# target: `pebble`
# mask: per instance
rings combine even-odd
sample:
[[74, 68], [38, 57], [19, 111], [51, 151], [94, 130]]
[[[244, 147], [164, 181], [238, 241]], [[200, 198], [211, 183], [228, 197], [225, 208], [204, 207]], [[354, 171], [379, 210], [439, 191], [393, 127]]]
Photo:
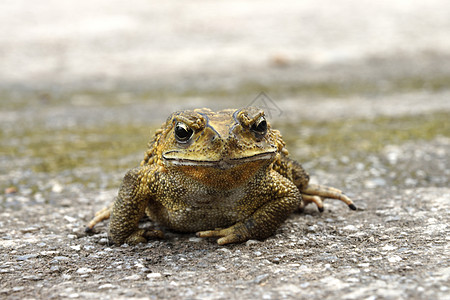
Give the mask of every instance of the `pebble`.
[[331, 276], [326, 276], [328, 277], [325, 277], [320, 280], [323, 284], [327, 286], [331, 286], [335, 289], [338, 290], [344, 288], [348, 286], [348, 284], [335, 277]]
[[416, 186], [418, 182], [416, 179], [410, 178], [406, 178], [404, 182], [406, 186]]
[[251, 239], [246, 242], [246, 246], [255, 245], [260, 243], [261, 242], [257, 240], [253, 240]]
[[388, 216], [385, 220], [385, 222], [392, 222], [401, 220], [401, 217], [399, 216]]
[[399, 256], [395, 255], [388, 257], [388, 261], [391, 263], [396, 263], [401, 261], [403, 259]]
[[345, 164], [348, 164], [350, 162], [350, 158], [346, 156], [342, 156], [340, 159], [341, 162]]
[[34, 196], [34, 200], [38, 203], [42, 204], [45, 203], [46, 200], [45, 200], [44, 196], [40, 193], [36, 193]]
[[31, 258], [35, 258], [39, 255], [35, 254], [26, 254], [28, 255], [24, 255], [18, 256], [17, 255], [16, 260], [21, 261], [25, 261]]
[[346, 231], [358, 231], [358, 228], [356, 226], [352, 225], [348, 225], [342, 228], [342, 229]]
[[389, 251], [397, 249], [397, 247], [393, 246], [386, 244], [388, 245], [383, 246], [385, 247], [380, 248], [385, 251]]
[[63, 256], [55, 256], [54, 259], [58, 261], [64, 261], [69, 260], [69, 257]]
[[147, 278], [150, 279], [154, 279], [161, 278], [162, 276], [162, 274], [160, 273], [149, 273], [148, 275], [147, 273]]
[[76, 251], [80, 251], [81, 249], [81, 245], [76, 245], [74, 246], [70, 246], [70, 248]]
[[382, 178], [373, 178], [364, 181], [364, 186], [369, 189], [372, 189], [378, 187], [386, 186], [386, 181]]
[[5, 194], [12, 194], [17, 193], [18, 189], [17, 191], [17, 188], [12, 186], [13, 187], [9, 187], [4, 190]]
[[106, 245], [109, 244], [109, 240], [106, 238], [102, 238], [97, 242], [102, 245]]
[[[358, 267], [363, 268], [367, 268], [371, 265], [368, 263], [361, 263], [357, 265]], [[361, 270], [355, 269], [357, 272], [357, 273], [361, 272], [359, 271]]]
[[73, 299], [74, 298], [79, 298], [79, 294], [77, 293], [71, 293], [73, 294], [69, 294], [68, 297], [69, 298]]
[[60, 193], [62, 192], [64, 188], [63, 189], [63, 184], [62, 186], [59, 182], [55, 182], [52, 187], [52, 192], [56, 193]]
[[101, 285], [97, 288], [100, 289], [109, 289], [116, 288], [118, 287], [112, 284], [108, 283], [106, 284]]
[[72, 223], [73, 223], [77, 221], [77, 219], [66, 215], [63, 217], [67, 222]]
[[26, 276], [21, 277], [26, 280], [28, 280], [37, 281], [42, 279], [42, 274], [41, 276], [37, 275], [30, 275]]
[[80, 268], [76, 271], [76, 273], [81, 274], [87, 274], [93, 272], [93, 269], [88, 268], [84, 267]]
[[196, 242], [194, 243], [200, 242], [205, 240], [203, 238], [195, 237], [190, 237], [189, 240], [189, 242]]
[[220, 248], [216, 250], [219, 251], [226, 253], [231, 253], [231, 250], [230, 250], [226, 248]]
[[262, 282], [267, 278], [269, 277], [269, 274], [265, 273], [266, 274], [259, 275], [255, 277], [254, 281], [256, 284], [260, 284]]
[[53, 266], [49, 269], [53, 272], [58, 272], [60, 270], [59, 266], [55, 266], [57, 265]]
[[133, 281], [138, 280], [141, 278], [140, 275], [136, 274], [132, 274], [134, 275], [127, 276], [122, 279], [125, 280], [129, 280]]
[[19, 231], [22, 233], [28, 233], [35, 232], [39, 230], [39, 227], [32, 227], [34, 226], [30, 227], [24, 228]]
[[307, 230], [310, 232], [315, 232], [317, 231], [319, 227], [316, 225], [310, 225], [312, 226], [308, 226]]

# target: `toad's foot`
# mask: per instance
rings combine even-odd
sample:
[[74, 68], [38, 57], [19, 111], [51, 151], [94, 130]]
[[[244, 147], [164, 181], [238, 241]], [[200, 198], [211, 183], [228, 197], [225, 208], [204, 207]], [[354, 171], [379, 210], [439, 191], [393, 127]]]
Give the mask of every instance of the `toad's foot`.
[[223, 229], [219, 228], [214, 230], [202, 231], [195, 233], [199, 237], [221, 237], [217, 241], [218, 244], [221, 245], [232, 243], [237, 243], [247, 241], [250, 237], [249, 231], [245, 227], [244, 223], [238, 223], [230, 227]]
[[323, 207], [323, 200], [327, 198], [339, 200], [347, 204], [350, 209], [356, 210], [356, 207], [351, 199], [344, 194], [343, 192], [338, 189], [330, 187], [319, 185], [313, 184], [309, 184], [305, 190], [304, 188], [301, 192], [303, 200], [303, 204], [301, 205], [300, 210], [310, 203], [315, 203], [319, 211], [323, 212], [324, 208]]
[[91, 232], [95, 225], [101, 222], [110, 218], [111, 211], [112, 207], [112, 205], [108, 206], [110, 207], [106, 207], [95, 213], [95, 217], [89, 222], [85, 229], [85, 232]]
[[164, 236], [163, 232], [159, 230], [147, 229], [138, 229], [133, 233], [125, 239], [124, 243], [126, 243], [130, 245], [135, 245], [141, 243], [145, 243], [150, 239], [162, 239]]

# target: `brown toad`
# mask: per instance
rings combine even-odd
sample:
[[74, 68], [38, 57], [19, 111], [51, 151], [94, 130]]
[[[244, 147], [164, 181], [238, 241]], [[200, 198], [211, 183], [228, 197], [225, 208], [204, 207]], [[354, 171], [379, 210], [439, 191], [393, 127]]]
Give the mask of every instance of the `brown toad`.
[[184, 232], [197, 232], [198, 237], [218, 237], [218, 244], [243, 242], [249, 239], [263, 239], [271, 235], [292, 212], [313, 202], [323, 212], [323, 199], [328, 198], [344, 201], [352, 210], [356, 209], [352, 201], [339, 190], [325, 186], [309, 184], [309, 176], [299, 163], [289, 158], [279, 131], [272, 129], [266, 119], [262, 110], [251, 107], [236, 110], [232, 109], [215, 112], [208, 109], [199, 109], [173, 113], [156, 133], [140, 166], [129, 171], [125, 176], [117, 197], [111, 209], [102, 210], [88, 225], [88, 230], [101, 220], [111, 217], [109, 228], [109, 235], [112, 241], [117, 244], [146, 242], [148, 238], [162, 235], [161, 231], [140, 229], [138, 225], [139, 220], [146, 214], [153, 220], [173, 230]]

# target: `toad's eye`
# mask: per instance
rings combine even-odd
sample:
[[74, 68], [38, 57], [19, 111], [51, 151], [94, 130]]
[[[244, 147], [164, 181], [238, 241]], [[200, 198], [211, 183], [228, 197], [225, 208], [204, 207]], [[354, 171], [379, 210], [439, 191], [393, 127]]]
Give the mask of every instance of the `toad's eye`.
[[177, 122], [175, 126], [175, 130], [174, 131], [176, 140], [181, 143], [185, 143], [191, 138], [193, 134], [193, 130], [185, 124], [181, 122]]
[[263, 116], [261, 117], [253, 123], [250, 129], [255, 133], [258, 135], [263, 136], [267, 133], [267, 122]]

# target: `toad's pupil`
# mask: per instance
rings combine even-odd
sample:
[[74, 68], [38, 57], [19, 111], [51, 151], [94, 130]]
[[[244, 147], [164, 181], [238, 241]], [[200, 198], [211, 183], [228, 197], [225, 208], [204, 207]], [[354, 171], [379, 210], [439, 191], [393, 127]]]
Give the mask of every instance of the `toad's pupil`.
[[175, 128], [175, 135], [178, 141], [180, 141], [184, 142], [188, 140], [192, 136], [193, 132], [193, 130], [186, 125], [182, 123], [178, 123]]
[[254, 124], [253, 123], [252, 130], [260, 134], [265, 134], [267, 130], [267, 123], [265, 119], [261, 120], [261, 121]]

